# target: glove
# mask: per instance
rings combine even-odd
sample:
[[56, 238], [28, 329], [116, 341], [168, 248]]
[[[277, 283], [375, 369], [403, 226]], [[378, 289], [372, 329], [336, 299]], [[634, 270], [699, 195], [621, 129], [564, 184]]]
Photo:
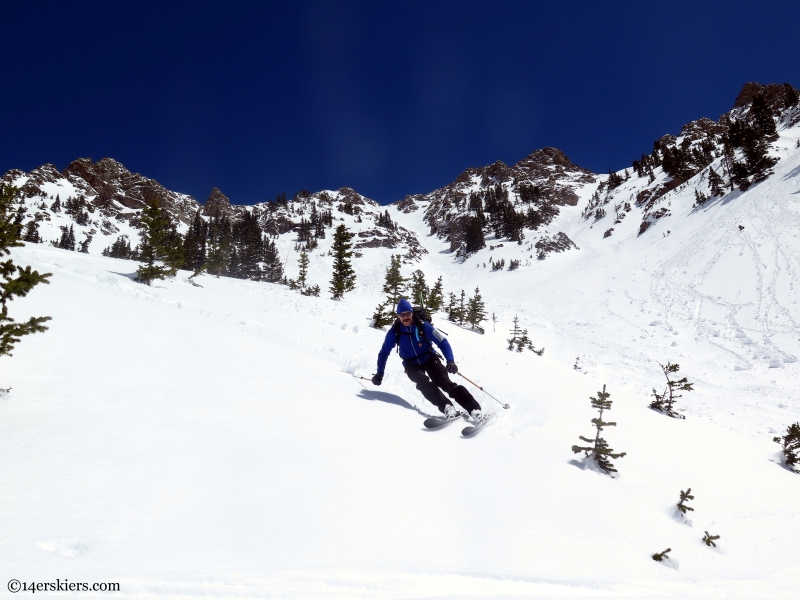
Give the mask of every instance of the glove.
[[451, 374], [455, 374], [458, 372], [458, 368], [454, 361], [448, 361], [446, 367], [447, 371]]
[[374, 375], [373, 376], [371, 380], [374, 385], [379, 386], [381, 385], [383, 379], [383, 375], [382, 373], [378, 373]]

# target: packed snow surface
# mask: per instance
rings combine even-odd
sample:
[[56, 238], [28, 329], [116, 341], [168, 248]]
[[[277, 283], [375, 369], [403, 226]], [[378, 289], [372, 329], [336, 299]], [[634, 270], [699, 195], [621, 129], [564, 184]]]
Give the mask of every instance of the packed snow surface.
[[[497, 320], [483, 336], [435, 316], [434, 322], [447, 333], [462, 373], [511, 406], [509, 411], [466, 383], [494, 419], [477, 437], [462, 439], [459, 423], [434, 432], [422, 429], [423, 419], [436, 413], [407, 380], [394, 353], [381, 388], [352, 375], [371, 377], [384, 333], [369, 326], [391, 250], [377, 247], [355, 261], [359, 287], [341, 302], [304, 296], [278, 285], [204, 276], [191, 286], [186, 272], [149, 288], [133, 281], [136, 263], [30, 244], [11, 253], [17, 262], [54, 275], [10, 307], [12, 316], [51, 315], [50, 331], [23, 339], [12, 357], [0, 358], [0, 386], [13, 389], [0, 397], [0, 559], [6, 581], [120, 582], [119, 597], [336, 598], [796, 598], [800, 583], [800, 476], [787, 471], [772, 437], [800, 418], [799, 366], [800, 158], [793, 138], [784, 135], [784, 156], [770, 180], [696, 208], [691, 185], [667, 197], [671, 213], [640, 236], [632, 217], [603, 239], [602, 225], [581, 217], [581, 205], [564, 209], [550, 231], [565, 231], [581, 250], [525, 261], [519, 271], [489, 272], [488, 259], [528, 259], [525, 243], [485, 249], [459, 264], [440, 239], [419, 235], [429, 254], [403, 271], [421, 268], [430, 284], [441, 274], [447, 291], [480, 291]], [[593, 437], [591, 397], [605, 385], [613, 402], [604, 436], [618, 453], [616, 479], [598, 472], [570, 450], [580, 436]], [[651, 389], [665, 387], [658, 362], [675, 361], [696, 388], [677, 402], [686, 420], [671, 419], [649, 409]], [[545, 355], [509, 352], [504, 341], [515, 314]], [[313, 255], [309, 281], [326, 289], [330, 270], [325, 247]], [[410, 230], [425, 231], [420, 210], [406, 215], [393, 209], [391, 217]], [[686, 521], [675, 511], [680, 492], [690, 487], [695, 498]], [[715, 549], [700, 541], [705, 531], [720, 536]], [[655, 562], [650, 555], [668, 549], [671, 561]]]

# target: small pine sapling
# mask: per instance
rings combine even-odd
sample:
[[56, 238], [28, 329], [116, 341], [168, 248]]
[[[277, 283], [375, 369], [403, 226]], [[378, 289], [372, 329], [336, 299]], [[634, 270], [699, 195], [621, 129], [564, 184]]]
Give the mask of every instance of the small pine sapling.
[[574, 370], [579, 371], [581, 370], [581, 367], [579, 363], [580, 359], [579, 355], [578, 357], [576, 357], [573, 367]]
[[673, 407], [676, 400], [683, 396], [677, 391], [693, 391], [693, 384], [688, 381], [687, 377], [684, 377], [679, 380], [674, 380], [670, 379], [670, 375], [679, 371], [679, 364], [667, 362], [666, 365], [659, 364], [667, 380], [667, 385], [664, 392], [660, 394], [653, 388], [653, 396], [654, 398], [649, 407], [673, 418], [685, 419], [685, 416], [675, 411]]
[[486, 319], [485, 305], [480, 294], [479, 288], [476, 287], [474, 296], [469, 300], [467, 308], [466, 320], [471, 326], [473, 330], [477, 329], [483, 334], [483, 330], [478, 324]]
[[616, 422], [604, 422], [602, 419], [604, 410], [611, 410], [610, 393], [606, 392], [605, 384], [602, 391], [598, 393], [597, 398], [590, 397], [592, 407], [599, 411], [599, 416], [590, 421], [596, 426], [596, 438], [590, 439], [580, 436], [578, 437], [583, 441], [594, 445], [584, 447], [573, 445], [572, 450], [575, 453], [584, 452], [587, 457], [592, 456], [599, 468], [609, 475], [613, 472], [618, 472], [609, 459], [616, 459], [624, 457], [626, 452], [616, 453], [609, 447], [607, 442], [601, 435], [603, 428], [609, 426], [616, 426]]
[[680, 511], [682, 515], [686, 515], [687, 511], [694, 511], [694, 509], [685, 503], [689, 500], [693, 500], [694, 496], [691, 493], [691, 488], [689, 488], [685, 491], [680, 491], [680, 500], [676, 506]]
[[516, 348], [517, 352], [521, 353], [525, 348], [532, 347], [532, 343], [528, 335], [527, 329], [523, 329], [516, 342]]
[[655, 561], [660, 562], [667, 558], [668, 561], [669, 557], [668, 555], [670, 551], [671, 553], [671, 548], [667, 548], [667, 549], [659, 553], [656, 553], [652, 555], [652, 559]]
[[508, 349], [513, 350], [515, 346], [517, 346], [520, 337], [523, 331], [519, 327], [519, 320], [516, 314], [513, 320], [513, 328], [509, 332], [512, 337], [507, 340], [508, 344]]
[[707, 546], [712, 547], [710, 546], [716, 547], [715, 539], [716, 541], [721, 537], [718, 535], [710, 535], [708, 531], [704, 531], [705, 534], [702, 540]]
[[800, 422], [788, 426], [786, 435], [773, 437], [773, 441], [780, 444], [784, 455], [787, 468], [796, 473], [800, 473], [800, 468], [796, 465], [800, 464]]

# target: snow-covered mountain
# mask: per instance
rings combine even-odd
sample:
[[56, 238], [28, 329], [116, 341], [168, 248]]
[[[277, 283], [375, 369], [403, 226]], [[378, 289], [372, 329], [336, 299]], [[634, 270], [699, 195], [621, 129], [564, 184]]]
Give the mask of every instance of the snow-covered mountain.
[[[543, 149], [514, 165], [470, 169], [451, 185], [383, 207], [349, 189], [299, 194], [295, 199], [243, 207], [216, 190], [202, 208], [188, 196], [159, 197], [186, 228], [197, 210], [236, 217], [249, 210], [276, 243], [290, 278], [297, 274], [297, 229], [313, 212], [327, 212], [357, 234], [356, 289], [341, 302], [301, 295], [279, 284], [202, 275], [190, 286], [187, 272], [148, 288], [131, 280], [138, 263], [98, 255], [123, 232], [135, 243], [137, 208], [109, 195], [105, 214], [96, 203], [104, 186], [51, 168], [5, 174], [4, 181], [22, 185], [29, 210], [24, 227], [38, 211], [40, 236], [49, 242], [72, 224], [80, 241], [94, 228], [87, 255], [32, 242], [12, 252], [16, 262], [53, 274], [52, 282], [11, 305], [12, 316], [51, 315], [50, 331], [24, 339], [12, 358], [3, 358], [0, 422], [0, 563], [19, 580], [119, 581], [127, 596], [324, 598], [555, 597], [795, 598], [800, 579], [795, 552], [799, 532], [800, 477], [786, 469], [774, 437], [800, 418], [800, 290], [800, 127], [791, 87], [746, 85], [731, 111], [717, 121], [702, 119], [656, 141], [654, 154], [629, 169], [599, 176], [574, 165], [557, 149]], [[437, 313], [433, 321], [448, 333], [461, 372], [511, 407], [508, 411], [470, 387], [496, 418], [477, 438], [462, 440], [456, 426], [434, 432], [420, 430], [423, 417], [436, 411], [416, 391], [393, 354], [382, 388], [350, 376], [371, 376], [384, 333], [369, 326], [391, 256], [405, 257], [404, 275], [420, 269], [430, 284], [441, 275], [447, 293], [479, 289], [497, 322], [486, 321], [484, 335], [460, 328]], [[605, 384], [614, 402], [605, 436], [621, 457], [616, 480], [590, 470], [569, 448], [592, 433], [590, 400]], [[683, 421], [649, 410], [652, 389], [665, 387], [658, 363], [676, 362], [695, 387], [678, 402]], [[735, 146], [730, 123], [763, 117], [766, 105], [775, 127], [759, 164], [756, 146]], [[501, 223], [485, 202], [505, 202], [527, 218], [516, 241], [494, 235]], [[325, 289], [331, 274], [330, 231], [311, 254], [308, 281]], [[507, 333], [516, 315], [544, 356], [507, 351]], [[484, 212], [484, 247], [466, 251], [465, 223]], [[690, 487], [695, 498], [689, 523], [675, 513], [679, 492]], [[144, 200], [145, 183], [127, 186], [112, 186], [129, 204]], [[650, 555], [670, 547], [672, 562], [656, 563]], [[721, 536], [716, 549], [702, 543], [703, 532]], [[129, 173], [113, 181], [146, 181]], [[722, 180], [715, 194], [711, 170]]]

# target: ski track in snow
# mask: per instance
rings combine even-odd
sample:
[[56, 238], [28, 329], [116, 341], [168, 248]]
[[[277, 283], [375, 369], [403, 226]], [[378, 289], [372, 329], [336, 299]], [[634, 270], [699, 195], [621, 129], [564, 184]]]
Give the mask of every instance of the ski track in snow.
[[[131, 280], [137, 263], [31, 245], [12, 251], [18, 263], [53, 273], [52, 283], [11, 304], [11, 316], [52, 315], [49, 332], [28, 337], [0, 365], [0, 387], [14, 387], [0, 399], [0, 561], [8, 577], [26, 581], [119, 581], [122, 597], [339, 598], [796, 598], [800, 577], [795, 547], [800, 527], [800, 478], [783, 469], [773, 436], [800, 416], [797, 274], [800, 270], [800, 154], [791, 131], [781, 133], [786, 155], [768, 181], [695, 208], [692, 184], [663, 197], [673, 215], [658, 220], [640, 237], [633, 212], [604, 240], [605, 223], [582, 219], [579, 207], [566, 207], [548, 231], [564, 231], [581, 247], [510, 272], [488, 272], [488, 258], [527, 258], [522, 245], [483, 250], [459, 265], [441, 240], [427, 235], [421, 211], [391, 217], [418, 233], [429, 252], [419, 264], [431, 285], [441, 273], [447, 292], [480, 288], [489, 310], [500, 320], [482, 336], [436, 317], [435, 323], [447, 332], [462, 372], [512, 407], [507, 411], [460, 379], [496, 418], [472, 440], [460, 439], [458, 425], [426, 432], [421, 421], [437, 412], [413, 389], [393, 352], [381, 388], [351, 375], [371, 376], [384, 333], [368, 327], [391, 251], [375, 248], [356, 261], [359, 287], [342, 302], [305, 297], [277, 285], [203, 276], [193, 288], [186, 272], [148, 288]], [[605, 436], [614, 450], [627, 452], [614, 479], [584, 468], [570, 447], [592, 431], [589, 398], [606, 384], [614, 402]], [[651, 388], [665, 385], [656, 361], [677, 361], [696, 389], [677, 402], [687, 420], [671, 420], [648, 409]], [[545, 356], [506, 351], [506, 334], [515, 313]], [[323, 245], [313, 257], [308, 280], [325, 288], [330, 266]], [[696, 498], [689, 522], [674, 515], [679, 492], [690, 486]], [[705, 530], [722, 536], [715, 550], [700, 542]], [[649, 556], [671, 546], [671, 562], [655, 563]], [[594, 189], [581, 189], [582, 204]], [[280, 240], [284, 257], [292, 246]]]

